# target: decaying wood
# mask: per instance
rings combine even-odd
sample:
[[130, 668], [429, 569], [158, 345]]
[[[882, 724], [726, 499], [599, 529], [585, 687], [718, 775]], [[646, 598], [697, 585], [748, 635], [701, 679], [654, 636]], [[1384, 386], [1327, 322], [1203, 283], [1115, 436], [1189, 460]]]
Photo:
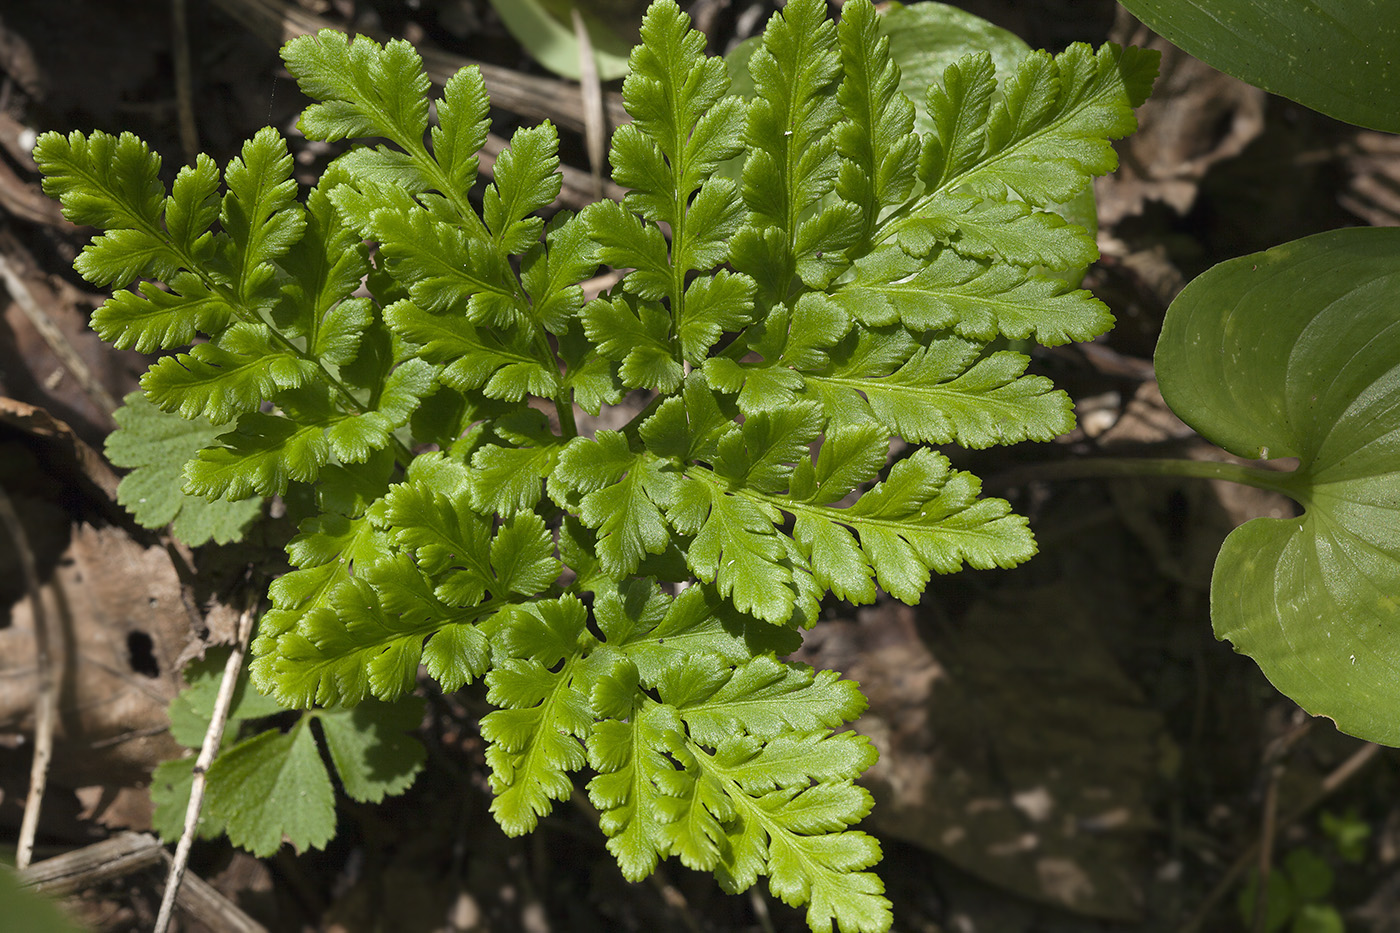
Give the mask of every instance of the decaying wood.
[[[574, 83], [528, 75], [429, 47], [420, 47], [419, 51], [428, 74], [435, 83], [442, 84], [463, 67], [475, 65], [479, 67], [494, 106], [534, 119], [549, 119], [557, 125], [581, 133], [585, 131], [585, 103], [580, 87]], [[323, 28], [337, 28], [334, 23], [282, 0], [213, 0], [217, 6], [255, 35], [277, 48], [298, 35], [313, 34]], [[617, 126], [630, 120], [617, 93], [605, 94], [604, 107], [610, 126]], [[367, 30], [371, 37], [381, 41], [390, 37]]]
[[16, 239], [7, 235], [0, 240], [0, 281], [35, 330], [39, 334], [62, 365], [75, 379], [95, 408], [110, 420], [111, 413], [121, 406], [107, 390], [63, 333], [41, 302], [38, 289], [32, 287], [9, 257], [27, 254]]
[[[147, 833], [125, 832], [106, 840], [36, 863], [20, 873], [21, 882], [51, 897], [61, 897], [82, 892], [104, 882], [125, 877], [171, 859], [169, 854], [155, 836]], [[176, 901], [181, 910], [217, 933], [267, 933], [266, 928], [250, 917], [201, 878], [187, 874]]]

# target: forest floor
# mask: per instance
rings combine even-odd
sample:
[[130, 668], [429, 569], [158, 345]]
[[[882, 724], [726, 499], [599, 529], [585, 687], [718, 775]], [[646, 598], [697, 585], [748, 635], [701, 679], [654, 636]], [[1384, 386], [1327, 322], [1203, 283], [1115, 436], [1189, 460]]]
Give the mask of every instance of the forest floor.
[[[1400, 757], [1340, 734], [1276, 693], [1251, 662], [1213, 638], [1207, 609], [1211, 565], [1224, 535], [1248, 517], [1291, 514], [1288, 501], [1246, 489], [1174, 480], [1050, 481], [1036, 471], [1066, 457], [1152, 453], [1221, 457], [1166, 410], [1152, 376], [1151, 355], [1165, 309], [1182, 285], [1216, 262], [1338, 226], [1400, 223], [1400, 140], [1337, 123], [1212, 71], [1151, 34], [1110, 0], [965, 0], [956, 4], [1054, 52], [1075, 41], [1145, 44], [1163, 50], [1163, 72], [1137, 135], [1119, 146], [1122, 170], [1098, 185], [1100, 261], [1084, 281], [1118, 316], [1117, 329], [1092, 345], [1040, 352], [1035, 364], [1075, 397], [1081, 426], [1059, 442], [961, 454], [962, 460], [1031, 519], [1042, 553], [1022, 569], [938, 578], [916, 608], [890, 601], [853, 612], [838, 606], [807, 637], [801, 658], [858, 679], [872, 702], [859, 726], [883, 751], [867, 780], [879, 803], [865, 827], [880, 837], [897, 930], [957, 933], [1243, 930], [1237, 880], [1255, 868], [1262, 839], [1274, 864], [1288, 866], [1302, 902], [1338, 910], [1350, 931], [1400, 931]], [[42, 195], [26, 142], [43, 130], [132, 130], [165, 155], [169, 174], [186, 159], [170, 2], [47, 1], [0, 5], [0, 474], [52, 603], [70, 625], [59, 738], [39, 835], [39, 858], [150, 826], [149, 769], [178, 753], [164, 718], [183, 661], [230, 637], [236, 610], [225, 605], [250, 557], [235, 547], [186, 552], [134, 527], [112, 500], [113, 474], [99, 457], [114, 402], [133, 390], [147, 359], [103, 346], [85, 323], [102, 298], [70, 270], [85, 237]], [[379, 806], [342, 805], [339, 836], [327, 849], [258, 860], [218, 842], [197, 845], [192, 868], [240, 911], [182, 927], [234, 930], [244, 915], [274, 931], [800, 931], [804, 919], [763, 891], [728, 897], [709, 878], [668, 862], [649, 884], [624, 882], [585, 805], [563, 806], [529, 838], [507, 839], [491, 819], [477, 722], [485, 699], [472, 691], [430, 696], [424, 732], [430, 763], [410, 793]], [[224, 163], [264, 123], [292, 130], [302, 99], [275, 54], [282, 35], [275, 0], [220, 0], [188, 4], [189, 93], [197, 146]], [[546, 115], [565, 128], [563, 151], [587, 191], [587, 156], [565, 90], [508, 35], [486, 0], [290, 0], [292, 12], [350, 30], [372, 30], [542, 79], [544, 101], [496, 112], [495, 134]], [[16, 837], [28, 782], [34, 698], [32, 616], [12, 535], [0, 533], [0, 840]], [[154, 867], [86, 888], [69, 902], [83, 922], [101, 931], [149, 930], [163, 875]], [[762, 27], [774, 0], [693, 0], [687, 4], [718, 54]], [[298, 170], [310, 181], [326, 151], [303, 145]], [[636, 17], [632, 0], [611, 0], [618, 17]]]

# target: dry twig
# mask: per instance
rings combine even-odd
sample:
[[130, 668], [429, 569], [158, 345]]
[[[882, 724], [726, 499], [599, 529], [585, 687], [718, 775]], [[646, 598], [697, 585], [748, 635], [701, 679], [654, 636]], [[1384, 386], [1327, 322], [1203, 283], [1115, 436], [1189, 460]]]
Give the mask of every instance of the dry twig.
[[236, 641], [227, 660], [209, 724], [200, 752], [194, 767], [194, 776], [183, 831], [174, 854], [153, 933], [166, 933], [172, 917], [176, 900], [188, 861], [201, 811], [206, 782], [206, 773], [219, 749], [246, 650], [252, 632], [253, 608], [250, 604], [240, 617]]
[[[92, 889], [102, 883], [126, 877], [170, 858], [158, 838], [148, 833], [123, 832], [111, 838], [35, 863], [19, 874], [22, 883], [50, 897], [60, 897]], [[214, 933], [267, 933], [266, 928], [245, 913], [197, 875], [187, 873], [178, 896], [179, 907]]]
[[585, 140], [590, 169], [594, 185], [594, 199], [601, 199], [603, 195], [603, 171], [605, 164], [606, 129], [603, 105], [603, 96], [590, 36], [579, 9], [575, 5], [571, 10], [574, 30], [579, 44], [580, 84], [584, 106]]
[[[1299, 806], [1278, 821], [1274, 833], [1282, 831], [1319, 805], [1353, 777], [1381, 751], [1380, 746], [1367, 742], [1328, 775], [1313, 794]], [[1214, 910], [1231, 890], [1245, 871], [1258, 859], [1262, 840], [1256, 840], [1239, 855], [1202, 903], [1192, 918], [1180, 929], [1179, 933], [1198, 933]]]
[[98, 380], [41, 305], [20, 274], [4, 255], [0, 253], [0, 280], [31, 324], [44, 340], [61, 363], [74, 377], [83, 391], [100, 411], [108, 416], [119, 407], [118, 403]]
[[33, 554], [28, 539], [8, 494], [0, 486], [0, 524], [4, 525], [15, 546], [32, 609], [37, 679], [34, 750], [29, 786], [18, 841], [15, 865], [20, 871], [28, 867], [32, 859], [34, 842], [52, 754], [54, 722], [57, 702], [57, 690], [54, 681], [54, 668], [50, 654], [48, 623]]
[[172, 7], [173, 57], [177, 99], [179, 132], [182, 147], [187, 164], [194, 165], [200, 149], [193, 105], [192, 75], [186, 5], [185, 0], [171, 0]]

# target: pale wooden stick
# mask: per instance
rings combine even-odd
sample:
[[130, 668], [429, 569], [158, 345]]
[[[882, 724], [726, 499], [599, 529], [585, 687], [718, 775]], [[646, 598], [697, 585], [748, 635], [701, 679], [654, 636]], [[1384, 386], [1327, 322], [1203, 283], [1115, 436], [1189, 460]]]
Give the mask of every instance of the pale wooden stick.
[[52, 754], [56, 696], [52, 660], [50, 656], [48, 622], [32, 551], [22, 525], [7, 493], [0, 486], [0, 520], [14, 543], [31, 605], [34, 631], [37, 685], [34, 750], [29, 786], [18, 841], [15, 865], [21, 871], [30, 864]]
[[120, 406], [95, 376], [42, 307], [17, 271], [4, 257], [0, 254], [0, 280], [28, 319], [63, 365], [76, 379], [80, 387], [99, 410], [107, 417]]
[[580, 84], [584, 107], [585, 141], [594, 188], [594, 199], [599, 200], [603, 198], [603, 171], [605, 163], [606, 130], [604, 112], [603, 96], [589, 32], [577, 6], [571, 6], [572, 23], [579, 46]]
[[[170, 856], [156, 837], [148, 833], [123, 832], [111, 838], [34, 863], [19, 875], [21, 883], [51, 897], [58, 898], [88, 890], [101, 883], [126, 877], [162, 861], [171, 862]], [[214, 933], [267, 933], [266, 928], [249, 916], [196, 874], [186, 872], [178, 896], [179, 907]]]
[[172, 860], [153, 933], [166, 933], [173, 915], [176, 899], [187, 865], [201, 811], [206, 782], [206, 773], [219, 749], [252, 628], [253, 609], [250, 605], [240, 617], [236, 641], [227, 660], [209, 724], [200, 753], [194, 767], [194, 776], [182, 834]]

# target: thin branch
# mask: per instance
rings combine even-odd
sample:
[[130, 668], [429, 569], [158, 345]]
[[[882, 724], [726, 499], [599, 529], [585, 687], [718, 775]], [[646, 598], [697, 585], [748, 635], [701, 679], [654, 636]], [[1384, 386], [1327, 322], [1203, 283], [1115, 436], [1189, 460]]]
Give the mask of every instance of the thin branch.
[[176, 899], [188, 862], [200, 815], [206, 783], [206, 774], [219, 748], [253, 625], [253, 606], [249, 605], [240, 617], [236, 641], [227, 660], [209, 724], [200, 753], [194, 767], [194, 776], [183, 831], [174, 854], [153, 933], [166, 933], [173, 915]]
[[584, 107], [585, 141], [594, 188], [595, 200], [604, 198], [603, 178], [605, 159], [606, 132], [603, 96], [590, 36], [582, 15], [577, 6], [571, 6], [572, 22], [579, 47], [580, 85]]
[[173, 59], [178, 109], [179, 135], [187, 164], [193, 165], [201, 150], [199, 142], [193, 104], [192, 74], [186, 4], [186, 0], [172, 0]]
[[43, 601], [33, 553], [29, 541], [8, 494], [0, 486], [0, 520], [14, 543], [32, 610], [37, 678], [34, 754], [31, 766], [30, 782], [19, 834], [15, 865], [21, 871], [28, 867], [32, 859], [34, 843], [52, 754], [57, 697], [49, 640], [48, 621]]
[[44, 340], [64, 367], [74, 376], [80, 387], [103, 414], [108, 416], [120, 406], [101, 384], [39, 303], [22, 278], [6, 258], [0, 254], [0, 280], [31, 324]]
[[1270, 766], [1263, 806], [1262, 823], [1258, 846], [1257, 882], [1253, 907], [1253, 933], [1266, 933], [1268, 925], [1268, 905], [1274, 843], [1277, 827], [1279, 783], [1283, 772], [1283, 765], [1276, 762]]
[[[1317, 791], [1294, 810], [1278, 821], [1275, 832], [1284, 830], [1326, 800], [1377, 756], [1382, 748], [1374, 743], [1366, 743], [1359, 748], [1323, 780]], [[1201, 904], [1192, 918], [1180, 929], [1179, 933], [1198, 933], [1215, 909], [1231, 890], [1240, 877], [1259, 856], [1261, 840], [1254, 840], [1236, 859]]]

